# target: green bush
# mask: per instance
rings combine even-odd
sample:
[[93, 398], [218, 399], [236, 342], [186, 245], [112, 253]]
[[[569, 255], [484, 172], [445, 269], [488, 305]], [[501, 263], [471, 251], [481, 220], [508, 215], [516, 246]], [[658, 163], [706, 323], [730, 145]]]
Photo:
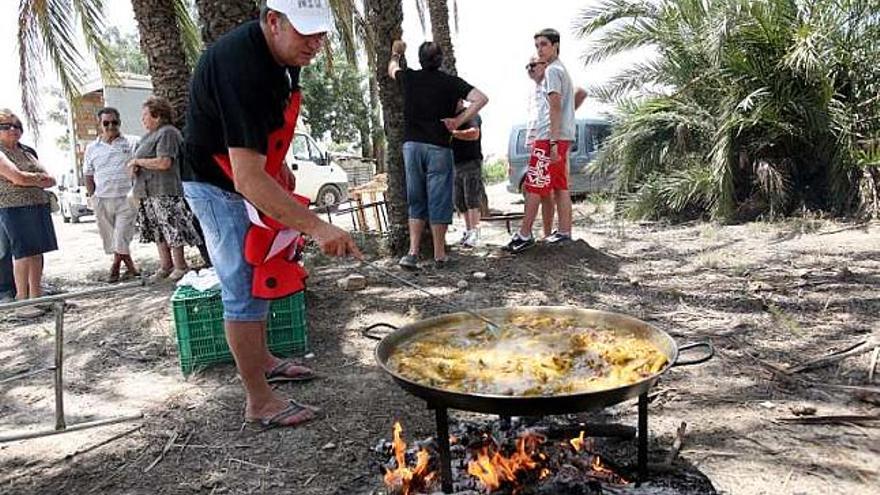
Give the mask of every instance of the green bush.
[[484, 163], [482, 169], [482, 177], [485, 185], [489, 185], [498, 183], [507, 180], [507, 164], [505, 160], [500, 158], [493, 161]]

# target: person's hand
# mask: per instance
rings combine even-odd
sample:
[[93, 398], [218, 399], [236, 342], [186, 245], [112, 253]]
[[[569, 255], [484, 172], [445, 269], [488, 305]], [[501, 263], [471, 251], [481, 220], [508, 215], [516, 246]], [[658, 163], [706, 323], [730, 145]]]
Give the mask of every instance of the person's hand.
[[551, 143], [550, 150], [550, 155], [551, 163], [554, 163], [559, 161], [560, 157], [558, 150], [558, 144], [554, 143]]
[[406, 50], [406, 43], [401, 40], [395, 40], [392, 45], [392, 53], [398, 55], [403, 56]]
[[129, 176], [133, 179], [137, 176], [138, 170], [138, 160], [136, 159], [131, 159], [127, 164], [128, 172]]
[[350, 255], [360, 260], [363, 260], [363, 255], [349, 234], [343, 230], [326, 222], [322, 222], [316, 230], [311, 233], [311, 235], [320, 247], [323, 253], [331, 256], [342, 257]]
[[463, 124], [457, 118], [445, 118], [441, 120], [447, 129], [451, 133], [459, 128]]

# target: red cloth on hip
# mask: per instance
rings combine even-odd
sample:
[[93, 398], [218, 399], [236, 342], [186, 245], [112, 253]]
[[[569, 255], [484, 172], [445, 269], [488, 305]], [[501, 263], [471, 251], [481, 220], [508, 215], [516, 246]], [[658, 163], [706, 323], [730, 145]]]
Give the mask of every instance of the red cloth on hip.
[[551, 163], [550, 140], [536, 140], [531, 149], [529, 164], [525, 176], [523, 190], [543, 196], [551, 194], [555, 190], [568, 190], [568, 153], [571, 143], [570, 141], [557, 141], [557, 152], [560, 159]]
[[[304, 289], [308, 273], [302, 265], [301, 260], [305, 241], [301, 234], [263, 213], [248, 205], [252, 223], [245, 237], [244, 258], [253, 267], [252, 296], [263, 299], [276, 299], [286, 297]], [[290, 101], [284, 112], [284, 125], [268, 135], [265, 172], [287, 191], [293, 199], [305, 205], [309, 204], [309, 199], [293, 193], [294, 185], [289, 183], [287, 173], [283, 170], [285, 156], [292, 141], [301, 103], [301, 92], [295, 91], [291, 96]], [[212, 157], [230, 179], [234, 180], [230, 157], [226, 154], [218, 154]]]

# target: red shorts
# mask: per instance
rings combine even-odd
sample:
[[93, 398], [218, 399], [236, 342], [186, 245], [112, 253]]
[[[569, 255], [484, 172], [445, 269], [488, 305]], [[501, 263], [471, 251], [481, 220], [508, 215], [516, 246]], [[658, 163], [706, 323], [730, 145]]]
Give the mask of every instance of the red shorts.
[[525, 176], [523, 189], [527, 192], [545, 196], [550, 194], [555, 190], [568, 190], [568, 152], [571, 141], [557, 141], [557, 152], [560, 159], [551, 163], [550, 140], [536, 140], [531, 150], [529, 165]]

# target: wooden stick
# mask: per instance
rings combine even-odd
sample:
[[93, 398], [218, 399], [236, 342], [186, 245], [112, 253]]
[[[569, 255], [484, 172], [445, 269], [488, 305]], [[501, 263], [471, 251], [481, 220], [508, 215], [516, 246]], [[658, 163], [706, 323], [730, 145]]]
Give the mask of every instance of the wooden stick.
[[290, 472], [292, 473], [297, 471], [290, 469], [277, 468], [266, 465], [261, 465], [247, 461], [235, 458], [229, 458], [228, 460], [231, 462], [235, 462], [239, 464], [247, 466], [256, 468], [267, 471], [271, 470], [285, 472]]
[[844, 424], [849, 423], [858, 424], [880, 422], [880, 415], [831, 415], [828, 416], [794, 417], [780, 418], [776, 418], [775, 421], [791, 424]]
[[158, 463], [162, 461], [167, 453], [175, 442], [179, 435], [177, 431], [175, 431], [166, 443], [161, 452], [153, 461], [148, 467], [144, 469], [144, 473], [146, 473], [153, 469]]
[[835, 363], [847, 358], [860, 355], [871, 351], [879, 346], [880, 344], [872, 339], [868, 339], [857, 343], [841, 351], [838, 351], [822, 357], [794, 366], [790, 367], [784, 370], [790, 374], [797, 373], [802, 371], [824, 367]]
[[111, 437], [105, 440], [83, 449], [78, 450], [65, 456], [63, 460], [68, 460], [78, 455], [86, 453], [96, 449], [120, 439], [132, 433], [141, 429], [144, 425], [138, 425], [138, 426]]
[[665, 460], [664, 465], [671, 466], [678, 455], [681, 448], [683, 444], [684, 438], [686, 431], [687, 423], [683, 421], [677, 429], [671, 450], [670, 451]]
[[878, 358], [880, 358], [880, 346], [877, 346], [874, 350], [871, 359], [869, 369], [868, 382], [873, 384], [874, 377], [874, 373], [877, 366]]

